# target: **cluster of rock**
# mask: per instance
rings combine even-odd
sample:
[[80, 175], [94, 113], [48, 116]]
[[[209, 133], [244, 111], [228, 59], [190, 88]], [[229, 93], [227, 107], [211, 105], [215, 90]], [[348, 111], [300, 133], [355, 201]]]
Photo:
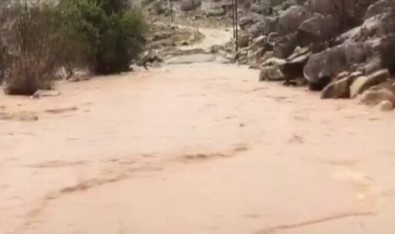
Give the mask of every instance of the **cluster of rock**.
[[152, 24], [150, 32], [147, 37], [147, 46], [149, 49], [157, 51], [161, 56], [170, 55], [180, 53], [180, 47], [192, 45], [201, 41], [205, 36], [197, 30], [199, 29], [182, 28], [178, 26], [173, 25], [164, 23], [158, 23], [156, 24]]
[[186, 17], [195, 20], [200, 20], [200, 24], [205, 19], [213, 19], [217, 22], [219, 22], [222, 24], [228, 24], [231, 22], [232, 8], [232, 0], [173, 0], [169, 1], [157, 0], [146, 0], [150, 4], [146, 4], [150, 13], [152, 17], [159, 18], [161, 17], [159, 16], [170, 17], [173, 13], [173, 17], [178, 19]]
[[390, 15], [391, 0], [339, 0], [277, 1], [273, 0], [271, 5], [267, 5], [267, 1], [254, 1], [247, 12], [240, 18], [239, 26], [242, 30], [239, 41], [239, 50], [237, 56], [239, 62], [261, 70], [259, 81], [283, 81], [285, 85], [307, 85], [311, 90], [323, 92], [320, 96], [324, 99], [335, 98], [354, 98], [361, 95], [361, 99], [365, 104], [376, 105], [384, 101], [386, 109], [392, 109], [395, 104], [395, 82], [391, 78], [391, 74], [383, 64], [381, 53], [381, 48], [388, 34], [384, 26]]
[[[323, 92], [320, 96], [324, 99], [333, 98], [354, 98], [360, 96], [362, 101], [370, 105], [375, 105], [385, 100], [395, 107], [395, 99], [392, 76], [383, 62], [380, 50], [388, 34], [384, 27], [385, 22], [388, 21], [392, 0], [239, 0], [239, 25], [240, 31], [238, 43], [239, 50], [235, 57], [239, 62], [261, 70], [259, 81], [282, 81], [286, 85], [307, 85], [311, 90]], [[232, 8], [232, 0], [172, 0], [172, 5], [167, 1], [156, 1], [156, 6], [161, 5], [161, 12], [166, 15], [174, 11], [193, 15], [198, 19], [209, 17], [217, 19], [225, 24], [231, 22]], [[213, 47], [213, 52], [224, 51], [228, 53], [234, 50], [234, 45]]]

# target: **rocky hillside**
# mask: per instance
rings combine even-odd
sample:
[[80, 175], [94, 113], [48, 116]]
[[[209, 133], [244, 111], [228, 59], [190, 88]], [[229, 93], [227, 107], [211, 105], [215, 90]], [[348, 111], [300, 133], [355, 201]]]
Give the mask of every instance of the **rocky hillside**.
[[[386, 48], [393, 46], [391, 33], [392, 29], [387, 27], [392, 17], [391, 7], [392, 0], [311, 0], [309, 1], [277, 1], [278, 5], [273, 0], [269, 10], [263, 7], [269, 7], [264, 2], [252, 4], [249, 9], [250, 13], [243, 16], [240, 21], [240, 27], [248, 39], [248, 43], [244, 42], [239, 45], [243, 47], [239, 52], [240, 62], [261, 69], [260, 80], [277, 81], [283, 81], [287, 85], [300, 85], [307, 84], [310, 90], [317, 91], [322, 91], [321, 97], [325, 99], [330, 98], [353, 98], [363, 94], [361, 98], [363, 102], [372, 105], [384, 105], [386, 109], [392, 109], [394, 105], [393, 82], [389, 69], [394, 63], [393, 54], [386, 52]], [[269, 13], [265, 17], [260, 16], [265, 12]]]
[[[307, 85], [311, 91], [322, 91], [322, 99], [333, 98], [352, 98], [360, 96], [362, 101], [370, 105], [383, 105], [388, 109], [392, 109], [395, 104], [395, 85], [391, 74], [394, 69], [394, 48], [395, 42], [392, 38], [392, 33], [395, 29], [390, 23], [395, 20], [391, 5], [395, 5], [392, 0], [239, 0], [239, 50], [235, 56], [239, 63], [261, 70], [259, 81], [282, 81], [286, 85]], [[193, 20], [211, 19], [224, 24], [231, 22], [232, 10], [231, 0], [174, 0], [171, 5], [168, 1], [145, 0], [150, 2], [152, 14], [157, 15], [181, 17], [186, 15]]]

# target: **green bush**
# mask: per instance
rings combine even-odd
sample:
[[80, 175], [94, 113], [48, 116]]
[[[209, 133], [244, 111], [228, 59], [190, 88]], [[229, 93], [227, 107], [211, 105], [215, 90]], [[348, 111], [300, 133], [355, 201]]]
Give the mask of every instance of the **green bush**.
[[147, 29], [142, 15], [138, 9], [130, 9], [130, 4], [124, 0], [69, 0], [63, 4], [64, 10], [63, 12], [66, 31], [65, 38], [71, 37], [72, 40], [68, 39], [65, 41], [73, 41], [81, 45], [83, 54], [80, 58], [94, 74], [107, 74], [116, 73], [128, 70], [132, 60], [137, 59], [144, 46], [144, 35]]
[[116, 73], [128, 70], [132, 60], [137, 59], [144, 46], [145, 41], [144, 36], [147, 28], [142, 15], [138, 9], [131, 9], [131, 4], [129, 0], [64, 0], [56, 4], [49, 4], [39, 0], [13, 0], [6, 5], [4, 0], [0, 0], [0, 83], [2, 80], [4, 91], [9, 94], [15, 94], [32, 95], [37, 89], [50, 89], [60, 67], [65, 67], [69, 75], [73, 74], [75, 68], [88, 69], [95, 74], [105, 74]]

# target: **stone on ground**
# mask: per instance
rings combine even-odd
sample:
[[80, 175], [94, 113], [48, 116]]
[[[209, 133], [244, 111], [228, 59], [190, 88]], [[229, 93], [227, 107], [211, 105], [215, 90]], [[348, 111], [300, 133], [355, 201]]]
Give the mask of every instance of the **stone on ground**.
[[350, 87], [351, 79], [348, 77], [346, 77], [339, 80], [335, 81], [331, 83], [325, 87], [321, 94], [321, 98], [324, 99], [330, 99], [349, 98], [350, 96], [350, 90], [349, 85]]
[[363, 76], [357, 77], [350, 87], [350, 97], [353, 98], [367, 90], [371, 87], [377, 85], [386, 81], [390, 76], [390, 75], [387, 70], [380, 70], [368, 76]]

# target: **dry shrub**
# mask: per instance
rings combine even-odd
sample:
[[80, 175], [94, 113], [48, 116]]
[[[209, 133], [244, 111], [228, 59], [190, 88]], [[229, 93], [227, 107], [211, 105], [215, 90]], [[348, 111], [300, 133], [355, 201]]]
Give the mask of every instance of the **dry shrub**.
[[3, 87], [6, 94], [30, 95], [39, 89], [47, 89], [51, 88], [51, 82], [54, 78], [58, 63], [56, 57], [61, 48], [59, 48], [59, 40], [60, 36], [57, 32], [58, 25], [56, 8], [50, 5], [46, 5], [36, 2], [17, 1], [9, 8], [7, 26], [4, 32], [8, 55], [4, 74]]
[[[4, 51], [0, 51], [0, 78], [3, 73], [3, 89], [7, 94], [30, 95], [40, 89], [47, 89], [51, 88], [53, 80], [57, 78], [57, 71], [64, 66], [71, 76], [75, 68], [84, 69], [88, 68], [93, 74], [109, 74], [127, 71], [131, 62], [138, 58], [144, 47], [146, 26], [142, 13], [136, 8], [132, 8], [130, 0], [61, 0], [57, 1], [39, 0], [12, 0], [9, 4], [5, 4], [0, 0], [0, 49], [4, 48]], [[58, 2], [53, 5], [49, 2]]]
[[45, 59], [40, 59], [33, 55], [26, 54], [15, 59], [7, 70], [7, 74], [3, 84], [3, 88], [6, 94], [13, 94], [30, 95], [40, 89], [51, 89], [51, 86], [53, 78], [53, 71], [52, 65], [48, 63]]

